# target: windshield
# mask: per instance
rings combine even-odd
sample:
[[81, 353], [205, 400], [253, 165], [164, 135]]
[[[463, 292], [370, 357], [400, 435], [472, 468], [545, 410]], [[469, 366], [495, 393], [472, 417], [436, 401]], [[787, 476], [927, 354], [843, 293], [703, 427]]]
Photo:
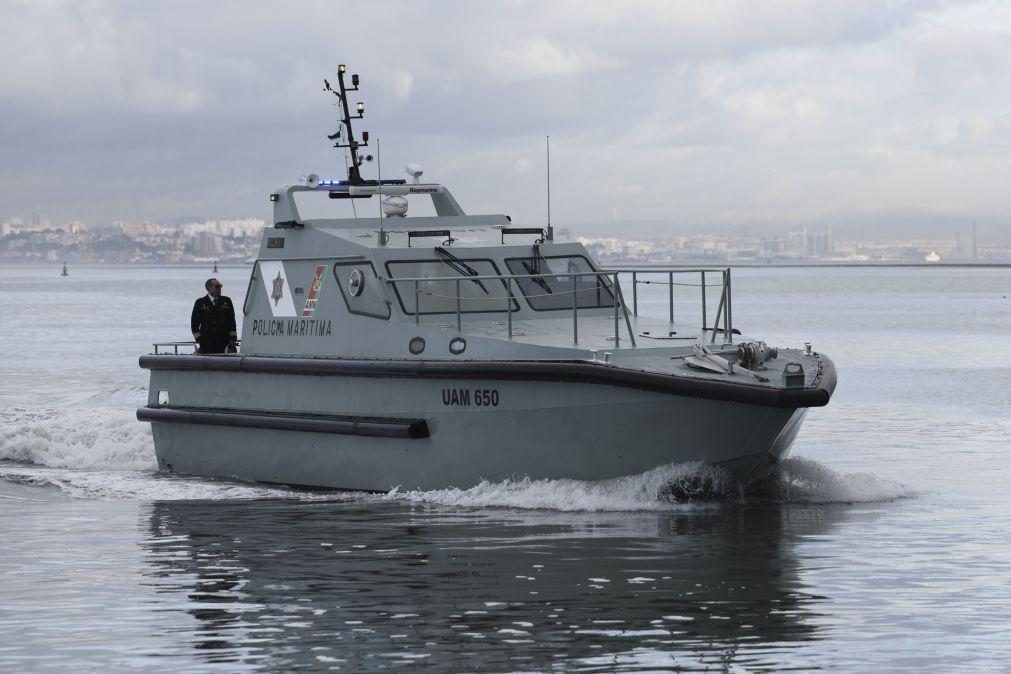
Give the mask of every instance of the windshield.
[[[507, 289], [504, 281], [496, 279], [472, 279], [471, 276], [496, 276], [501, 273], [490, 259], [462, 259], [455, 256], [440, 254], [439, 260], [390, 261], [386, 265], [402, 309], [407, 314], [415, 314], [415, 285], [413, 281], [400, 281], [396, 279], [415, 278], [428, 279], [441, 278], [445, 280], [423, 280], [418, 282], [418, 291], [420, 302], [417, 308], [420, 314], [457, 313], [457, 289], [459, 289], [459, 308], [462, 313], [487, 312], [505, 312], [507, 307]], [[516, 300], [511, 300], [512, 311], [519, 309]]]
[[614, 307], [614, 299], [606, 276], [589, 273], [584, 276], [555, 276], [559, 274], [570, 274], [594, 271], [588, 260], [581, 256], [537, 256], [507, 259], [506, 263], [511, 273], [518, 275], [538, 275], [533, 278], [518, 278], [516, 282], [532, 308], [539, 311], [569, 309], [573, 308], [573, 278], [575, 282], [577, 306], [581, 308]]

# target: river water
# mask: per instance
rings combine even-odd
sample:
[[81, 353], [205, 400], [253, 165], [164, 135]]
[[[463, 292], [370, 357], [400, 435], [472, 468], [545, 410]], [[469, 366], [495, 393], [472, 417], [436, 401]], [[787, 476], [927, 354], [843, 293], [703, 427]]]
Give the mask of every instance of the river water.
[[[209, 271], [198, 268], [81, 266], [62, 279], [57, 266], [0, 267], [0, 541], [0, 671], [369, 671], [409, 667], [441, 671], [541, 672], [546, 671], [1010, 671], [1011, 651], [1011, 269], [815, 268], [734, 270], [734, 324], [774, 345], [799, 346], [806, 340], [835, 360], [841, 381], [830, 406], [811, 412], [774, 489], [727, 499], [675, 504], [657, 498], [658, 486], [705, 471], [696, 466], [663, 466], [643, 475], [600, 483], [516, 480], [444, 491], [373, 494], [310, 492], [157, 474], [149, 428], [133, 416], [145, 400], [146, 373], [136, 363], [152, 342], [188, 338], [188, 312]], [[224, 291], [241, 307], [249, 268], [223, 268]], [[641, 303], [663, 314], [667, 298], [645, 294]]]

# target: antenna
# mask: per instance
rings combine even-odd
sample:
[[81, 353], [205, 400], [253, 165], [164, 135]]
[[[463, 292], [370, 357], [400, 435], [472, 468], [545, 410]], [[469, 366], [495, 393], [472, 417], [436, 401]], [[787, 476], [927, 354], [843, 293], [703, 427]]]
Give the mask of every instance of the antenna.
[[550, 181], [550, 136], [546, 136], [547, 176], [547, 224], [545, 238], [548, 241], [553, 241], [553, 229], [551, 223], [551, 204]]
[[386, 235], [384, 230], [383, 209], [382, 207], [383, 203], [381, 171], [381, 163], [380, 142], [377, 136], [376, 141], [376, 150], [377, 172], [378, 176], [377, 185], [377, 198], [379, 209], [379, 244], [384, 247], [386, 243]]

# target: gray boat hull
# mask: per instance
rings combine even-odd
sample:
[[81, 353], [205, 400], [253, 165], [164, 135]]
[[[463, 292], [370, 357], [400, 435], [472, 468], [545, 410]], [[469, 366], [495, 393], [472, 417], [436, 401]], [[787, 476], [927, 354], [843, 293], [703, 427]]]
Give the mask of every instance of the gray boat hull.
[[299, 374], [244, 371], [226, 358], [210, 371], [197, 368], [210, 360], [169, 357], [177, 364], [152, 367], [149, 406], [138, 411], [139, 419], [151, 421], [159, 467], [178, 473], [304, 486], [364, 490], [467, 488], [483, 480], [496, 481], [513, 478], [598, 480], [639, 473], [665, 464], [697, 461], [724, 466], [744, 482], [759, 477], [788, 452], [806, 411], [802, 407], [738, 402], [708, 392], [697, 396], [608, 383], [491, 377], [406, 377]]

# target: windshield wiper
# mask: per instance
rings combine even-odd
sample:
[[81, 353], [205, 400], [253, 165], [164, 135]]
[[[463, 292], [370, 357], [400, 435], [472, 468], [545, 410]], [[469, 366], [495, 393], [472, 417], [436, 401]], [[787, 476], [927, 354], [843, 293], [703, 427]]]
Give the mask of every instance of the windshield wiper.
[[539, 272], [525, 260], [522, 263], [528, 274], [532, 275], [531, 280], [536, 283], [549, 294], [553, 294], [553, 290], [550, 286], [544, 279], [537, 275]]
[[[435, 252], [443, 257], [442, 262], [449, 266], [455, 271], [462, 276], [479, 276], [478, 271], [464, 262], [444, 248], [440, 246], [435, 246]], [[480, 279], [470, 279], [475, 283], [483, 290], [485, 294], [489, 294], [488, 289]]]

